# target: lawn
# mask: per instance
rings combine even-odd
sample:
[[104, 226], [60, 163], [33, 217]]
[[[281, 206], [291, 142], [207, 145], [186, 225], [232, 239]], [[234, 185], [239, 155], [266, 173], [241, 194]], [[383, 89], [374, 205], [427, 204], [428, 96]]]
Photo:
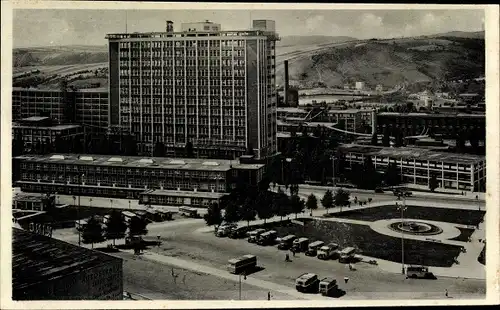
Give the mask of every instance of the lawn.
[[450, 239], [451, 240], [466, 242], [468, 242], [470, 237], [473, 233], [476, 230], [472, 229], [459, 227], [457, 227], [460, 231], [460, 235], [454, 238]]
[[[470, 210], [443, 208], [414, 206], [408, 206], [403, 216], [406, 218], [428, 220], [453, 223], [465, 225], [478, 225], [483, 219], [485, 212], [476, 210]], [[335, 214], [335, 217], [367, 221], [374, 221], [401, 217], [401, 212], [393, 205], [389, 205], [383, 206], [369, 208], [358, 210], [350, 210]]]
[[[271, 223], [275, 226], [268, 224], [266, 228], [274, 228], [280, 237], [289, 234], [293, 234], [299, 237], [304, 236], [314, 240], [321, 240], [326, 243], [333, 242], [337, 243], [342, 247], [353, 246], [359, 249], [359, 253], [368, 256], [395, 262], [401, 262], [401, 239], [379, 234], [373, 231], [370, 227], [365, 225], [351, 224], [330, 221], [316, 220], [312, 220], [303, 226], [288, 222], [285, 224]], [[438, 243], [427, 242], [415, 240], [405, 240], [404, 244], [405, 254], [405, 263], [410, 264], [443, 267], [450, 267], [454, 262], [454, 260], [460, 253], [461, 248], [457, 246]]]

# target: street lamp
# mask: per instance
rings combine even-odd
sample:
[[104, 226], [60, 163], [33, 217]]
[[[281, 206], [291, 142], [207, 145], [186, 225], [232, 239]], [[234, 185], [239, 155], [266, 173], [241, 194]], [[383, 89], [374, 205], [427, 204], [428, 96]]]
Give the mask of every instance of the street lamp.
[[241, 295], [242, 285], [241, 278], [243, 274], [244, 280], [246, 280], [246, 273], [244, 272], [242, 273], [240, 273], [239, 276], [239, 300], [241, 300]]
[[[405, 230], [401, 229], [401, 244], [402, 254], [401, 258], [402, 268], [402, 274], [405, 274], [404, 259], [404, 231]], [[403, 193], [403, 205], [401, 206], [396, 202], [397, 209], [401, 211], [401, 225], [404, 225], [404, 212], [406, 209], [406, 199]], [[401, 197], [402, 196], [398, 195], [398, 200], [401, 198]]]
[[[78, 200], [78, 215], [80, 210], [81, 206], [81, 194], [83, 183], [83, 179], [85, 175], [83, 174], [81, 174], [81, 178], [79, 183]], [[81, 241], [80, 232], [79, 234], [79, 238], [78, 243], [79, 241], [79, 246], [81, 245]], [[80, 218], [79, 215], [78, 218]]]
[[89, 198], [89, 203], [90, 207], [92, 207], [92, 203], [93, 199], [91, 198]]
[[292, 163], [290, 162], [294, 159], [288, 157], [286, 158], [281, 160], [282, 174], [282, 181], [283, 185], [285, 184], [284, 169], [284, 168], [283, 164], [284, 160], [289, 163]]
[[335, 156], [332, 155], [331, 157], [332, 163], [332, 186], [334, 189], [335, 185]]

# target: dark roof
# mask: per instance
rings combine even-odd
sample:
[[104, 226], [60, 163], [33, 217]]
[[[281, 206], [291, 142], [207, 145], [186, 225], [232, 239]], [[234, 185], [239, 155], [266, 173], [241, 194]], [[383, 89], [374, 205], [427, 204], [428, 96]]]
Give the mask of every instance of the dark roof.
[[113, 261], [123, 261], [119, 258], [116, 258], [99, 252], [74, 245], [55, 239], [37, 234], [21, 229], [13, 228], [12, 253], [12, 283], [13, 291], [25, 289], [33, 285], [62, 277], [95, 267]]

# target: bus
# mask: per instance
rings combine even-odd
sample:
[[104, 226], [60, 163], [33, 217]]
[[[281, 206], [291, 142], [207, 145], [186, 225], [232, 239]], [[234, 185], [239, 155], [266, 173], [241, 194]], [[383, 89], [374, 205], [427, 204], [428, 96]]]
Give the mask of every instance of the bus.
[[339, 262], [343, 263], [347, 263], [351, 261], [354, 257], [356, 250], [354, 247], [346, 247], [348, 248], [344, 248], [339, 254]]
[[197, 209], [189, 207], [179, 207], [179, 214], [186, 217], [196, 218], [200, 217], [199, 216]]
[[248, 271], [256, 268], [257, 264], [257, 257], [254, 255], [248, 254], [238, 258], [230, 259], [228, 262], [227, 268], [230, 273], [236, 274], [240, 274], [246, 271]]
[[298, 277], [295, 282], [296, 288], [297, 291], [305, 293], [317, 293], [318, 291], [319, 284], [319, 280], [317, 275], [312, 273], [305, 273]]
[[278, 249], [283, 250], [287, 250], [291, 248], [293, 244], [293, 242], [296, 238], [296, 236], [294, 235], [288, 235], [282, 238], [281, 238], [280, 242], [278, 246]]
[[305, 253], [306, 256], [316, 256], [317, 254], [317, 250], [323, 246], [324, 244], [324, 242], [322, 241], [317, 241], [310, 243], [308, 249]]

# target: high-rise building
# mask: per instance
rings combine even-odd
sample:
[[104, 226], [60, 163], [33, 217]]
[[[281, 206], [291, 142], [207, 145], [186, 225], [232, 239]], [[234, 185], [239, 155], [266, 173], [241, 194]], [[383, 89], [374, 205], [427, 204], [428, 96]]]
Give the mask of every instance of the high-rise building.
[[279, 38], [275, 31], [274, 21], [264, 20], [254, 20], [252, 30], [236, 31], [222, 31], [220, 25], [208, 21], [183, 24], [180, 32], [174, 32], [172, 22], [167, 21], [167, 32], [108, 34], [109, 46], [110, 123], [132, 133], [137, 141], [139, 152], [145, 155], [151, 154], [157, 142], [164, 142], [168, 157], [183, 151], [188, 143], [192, 143], [195, 156], [208, 157], [216, 155], [234, 157], [244, 154], [250, 147], [258, 159], [276, 154], [276, 110], [275, 43]]

